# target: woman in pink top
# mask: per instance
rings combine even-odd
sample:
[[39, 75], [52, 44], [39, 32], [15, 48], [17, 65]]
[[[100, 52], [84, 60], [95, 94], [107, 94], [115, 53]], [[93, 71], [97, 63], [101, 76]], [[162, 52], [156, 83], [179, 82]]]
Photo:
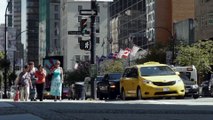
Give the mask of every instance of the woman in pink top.
[[35, 72], [35, 76], [37, 79], [36, 78], [36, 83], [37, 97], [40, 101], [43, 101], [43, 94], [44, 86], [45, 82], [46, 72], [42, 66], [43, 65], [39, 65], [38, 67], [38, 71]]

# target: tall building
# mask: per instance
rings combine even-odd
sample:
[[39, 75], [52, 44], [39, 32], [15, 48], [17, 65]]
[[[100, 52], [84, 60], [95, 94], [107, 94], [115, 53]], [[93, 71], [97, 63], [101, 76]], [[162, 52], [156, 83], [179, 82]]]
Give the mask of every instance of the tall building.
[[195, 19], [194, 18], [194, 9], [195, 11], [194, 4], [194, 0], [150, 0], [146, 0], [146, 4], [147, 24], [147, 38], [151, 41], [164, 43], [165, 44], [171, 43], [174, 41], [171, 41], [171, 37], [174, 36], [173, 25], [175, 23], [179, 21], [185, 20], [189, 18]]
[[[61, 1], [61, 7], [60, 5], [61, 10], [60, 35], [60, 40], [62, 47], [64, 58], [64, 69], [67, 70], [73, 70], [75, 65], [77, 61], [89, 61], [90, 59], [90, 51], [81, 50], [80, 47], [80, 41], [83, 40], [90, 40], [90, 38], [89, 34], [85, 34], [84, 36], [80, 35], [68, 34], [68, 31], [80, 31], [80, 23], [81, 19], [87, 19], [87, 30], [90, 31], [90, 16], [88, 15], [81, 15], [79, 14], [80, 10], [87, 9], [91, 9], [91, 5], [90, 2], [77, 2], [73, 0], [65, 0]], [[102, 2], [98, 2], [98, 14], [96, 18], [96, 55], [100, 57], [101, 55], [105, 55], [106, 57], [107, 51], [107, 42], [109, 41], [108, 32], [108, 3]]]
[[196, 30], [195, 34], [196, 40], [206, 39], [213, 38], [213, 33], [212, 35], [213, 31], [213, 1], [211, 0], [194, 0], [196, 1], [195, 4], [196, 9], [195, 16]]
[[60, 31], [59, 33], [60, 27], [60, 0], [40, 0], [39, 3], [40, 4], [39, 11], [39, 62], [42, 63], [43, 59], [44, 58], [48, 56], [54, 56], [61, 55], [62, 53], [60, 42]]
[[21, 27], [21, 23], [22, 21], [21, 16], [22, 0], [12, 0], [12, 26], [15, 30], [16, 28], [16, 37], [15, 35], [16, 46], [17, 50], [14, 52], [14, 56], [16, 63], [15, 63], [18, 68], [22, 67], [23, 65], [23, 58], [24, 50], [23, 45], [21, 39], [21, 35], [23, 31], [24, 33], [24, 29], [22, 32]]
[[[37, 65], [39, 64], [39, 41], [38, 37], [39, 38], [38, 34], [39, 20], [39, 0], [27, 0], [27, 20], [26, 22], [27, 26], [26, 30], [27, 28], [27, 60], [30, 61], [34, 61], [36, 66]], [[27, 62], [26, 60], [25, 62]]]
[[110, 3], [110, 32], [112, 43], [112, 51], [115, 52], [119, 51], [119, 49], [126, 49], [124, 48], [129, 47], [131, 48], [133, 44], [135, 44], [141, 47], [145, 48], [150, 45], [149, 44], [146, 37], [146, 5], [145, 0], [136, 0], [138, 1], [132, 0], [114, 0], [114, 2]]

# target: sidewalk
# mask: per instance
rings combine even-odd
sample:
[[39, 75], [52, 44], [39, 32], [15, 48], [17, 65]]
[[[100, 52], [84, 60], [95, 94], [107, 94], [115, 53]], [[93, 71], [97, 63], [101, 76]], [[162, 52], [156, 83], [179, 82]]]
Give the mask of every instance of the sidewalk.
[[23, 111], [14, 106], [15, 105], [10, 104], [10, 102], [14, 101], [11, 99], [0, 99], [0, 120], [43, 120], [43, 119], [39, 117], [32, 114], [25, 113], [25, 111]]

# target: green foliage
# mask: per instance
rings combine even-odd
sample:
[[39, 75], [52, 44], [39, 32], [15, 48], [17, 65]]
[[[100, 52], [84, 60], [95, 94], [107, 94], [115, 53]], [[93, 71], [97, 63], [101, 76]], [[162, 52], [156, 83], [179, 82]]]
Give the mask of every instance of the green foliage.
[[10, 61], [9, 60], [1, 59], [0, 60], [0, 69], [4, 69], [5, 68], [9, 69], [10, 65]]
[[109, 59], [111, 60], [106, 60], [102, 62], [101, 62], [100, 66], [99, 70], [100, 68], [100, 74], [103, 74], [115, 72], [123, 72], [124, 70], [124, 61], [122, 60], [115, 60]]
[[211, 70], [210, 65], [213, 65], [213, 41], [198, 41], [198, 42], [191, 45], [192, 46], [187, 45], [185, 46], [181, 46], [179, 47], [179, 51], [177, 56], [175, 62], [180, 65], [195, 65], [198, 71], [198, 73], [203, 74], [209, 72]]
[[83, 81], [84, 81], [84, 78], [88, 76], [89, 76], [89, 70], [90, 64], [87, 62], [80, 62], [77, 64], [79, 64], [77, 69], [73, 71], [69, 71], [65, 72], [65, 76], [64, 80], [65, 84], [72, 84], [76, 82]]

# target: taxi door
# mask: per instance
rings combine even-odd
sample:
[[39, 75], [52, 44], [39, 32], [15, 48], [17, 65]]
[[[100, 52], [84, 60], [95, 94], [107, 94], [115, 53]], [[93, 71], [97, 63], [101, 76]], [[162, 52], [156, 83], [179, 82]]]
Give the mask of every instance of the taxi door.
[[139, 78], [138, 74], [139, 76], [138, 71], [138, 69], [134, 67], [135, 68], [131, 68], [129, 77], [131, 78], [130, 83], [131, 85], [129, 86], [131, 86], [129, 91], [132, 95], [130, 96], [135, 96], [133, 97], [137, 96], [137, 89], [139, 82], [138, 76]]
[[121, 89], [120, 90], [123, 88], [125, 92], [126, 97], [127, 96], [131, 96], [130, 93], [131, 95], [130, 89], [131, 91], [131, 78], [129, 76], [131, 68], [126, 68], [122, 77], [120, 81], [120, 87]]

